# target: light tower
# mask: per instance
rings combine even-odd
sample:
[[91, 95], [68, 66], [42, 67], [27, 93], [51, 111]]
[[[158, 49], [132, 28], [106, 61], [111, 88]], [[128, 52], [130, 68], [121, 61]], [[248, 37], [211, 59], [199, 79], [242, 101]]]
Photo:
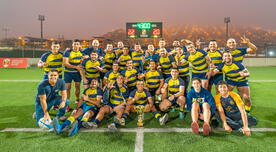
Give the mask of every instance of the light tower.
[[44, 15], [40, 15], [39, 14], [38, 19], [41, 23], [41, 39], [43, 39], [43, 21], [45, 21], [45, 16]]
[[229, 36], [229, 29], [228, 24], [229, 24], [231, 20], [230, 21], [230, 17], [225, 17], [224, 19], [224, 23], [226, 23], [226, 42], [228, 40]]

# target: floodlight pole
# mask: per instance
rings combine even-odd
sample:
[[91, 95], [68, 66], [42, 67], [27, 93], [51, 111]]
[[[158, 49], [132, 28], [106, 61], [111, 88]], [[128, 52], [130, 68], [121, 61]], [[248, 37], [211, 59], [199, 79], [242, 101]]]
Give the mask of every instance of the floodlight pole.
[[226, 42], [228, 40], [229, 36], [229, 28], [228, 24], [231, 22], [230, 17], [225, 17], [224, 19], [224, 23], [226, 23]]
[[4, 31], [5, 35], [5, 39], [9, 38], [8, 37], [8, 33], [9, 29], [7, 28], [3, 28], [2, 31]]
[[41, 23], [41, 39], [43, 39], [43, 21], [45, 21], [45, 16], [44, 15], [40, 15], [39, 14], [38, 19]]

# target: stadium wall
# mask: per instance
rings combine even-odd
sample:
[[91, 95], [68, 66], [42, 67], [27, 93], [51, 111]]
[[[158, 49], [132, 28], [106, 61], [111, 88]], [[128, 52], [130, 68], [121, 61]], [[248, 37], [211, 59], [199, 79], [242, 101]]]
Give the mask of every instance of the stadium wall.
[[[250, 67], [266, 66], [276, 66], [276, 58], [245, 58], [243, 62], [245, 66]], [[38, 62], [40, 58], [29, 58], [28, 62], [29, 60], [28, 66], [31, 67], [36, 67]]]

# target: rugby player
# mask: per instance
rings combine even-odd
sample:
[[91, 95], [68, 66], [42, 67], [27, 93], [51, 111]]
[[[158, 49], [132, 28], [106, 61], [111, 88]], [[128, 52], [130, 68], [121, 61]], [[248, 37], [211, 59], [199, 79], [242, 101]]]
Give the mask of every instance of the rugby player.
[[210, 122], [211, 117], [214, 116], [216, 109], [215, 103], [214, 99], [212, 95], [208, 90], [203, 88], [202, 86], [201, 79], [197, 78], [193, 78], [192, 81], [192, 87], [190, 91], [188, 92], [187, 97], [187, 109], [191, 112], [191, 116], [192, 120], [191, 126], [193, 133], [198, 134], [199, 134], [199, 128], [198, 119], [203, 120], [204, 122], [202, 129], [203, 127], [203, 133], [206, 137], [207, 136], [209, 135], [211, 131]]
[[177, 68], [172, 68], [171, 73], [171, 77], [167, 78], [161, 90], [162, 96], [162, 101], [159, 106], [159, 107], [161, 111], [165, 111], [170, 108], [170, 107], [175, 105], [179, 105], [179, 118], [182, 119], [185, 117], [184, 109], [185, 107], [186, 100], [184, 96], [185, 88], [184, 81], [180, 78], [179, 77], [179, 72]]
[[217, 68], [213, 70], [213, 74], [217, 74], [218, 72], [222, 72], [224, 73], [226, 78], [225, 78], [228, 85], [228, 89], [231, 91], [236, 87], [240, 96], [245, 100], [245, 110], [248, 112], [250, 112], [252, 103], [251, 102], [250, 93], [250, 89], [248, 84], [248, 80], [247, 78], [250, 74], [248, 70], [239, 62], [235, 61], [232, 60], [232, 56], [230, 52], [224, 52], [223, 55], [223, 60], [224, 62], [220, 64]]
[[48, 79], [48, 73], [51, 69], [55, 68], [59, 73], [59, 78], [62, 78], [62, 60], [63, 56], [62, 52], [58, 51], [60, 50], [60, 44], [58, 42], [54, 41], [53, 40], [51, 47], [51, 51], [49, 51], [43, 54], [39, 62], [38, 63], [38, 67], [44, 69], [44, 73], [43, 80]]
[[230, 132], [233, 130], [241, 130], [246, 136], [250, 136], [251, 135], [251, 131], [248, 127], [257, 125], [257, 120], [256, 118], [252, 116], [247, 114], [245, 111], [243, 102], [239, 95], [235, 92], [229, 91], [227, 83], [224, 81], [220, 81], [218, 85], [217, 85], [219, 93], [214, 97], [215, 99], [217, 109], [225, 131]]

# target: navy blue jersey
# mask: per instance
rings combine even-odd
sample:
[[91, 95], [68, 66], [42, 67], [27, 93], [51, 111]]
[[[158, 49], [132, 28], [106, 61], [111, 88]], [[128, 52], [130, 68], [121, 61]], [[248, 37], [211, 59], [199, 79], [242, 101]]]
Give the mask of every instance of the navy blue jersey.
[[203, 88], [201, 88], [200, 92], [197, 92], [193, 89], [195, 88], [190, 88], [192, 89], [188, 92], [187, 97], [187, 108], [190, 112], [191, 110], [192, 105], [194, 102], [198, 102], [201, 105], [206, 102], [210, 105], [210, 109], [211, 111], [215, 111], [216, 110], [216, 106], [215, 101], [211, 93], [207, 90]]
[[65, 81], [61, 79], [57, 79], [57, 81], [55, 85], [53, 86], [50, 85], [49, 80], [44, 80], [40, 82], [37, 88], [37, 93], [36, 98], [39, 99], [35, 101], [40, 101], [39, 98], [40, 95], [46, 95], [46, 102], [51, 100], [55, 98], [57, 96], [58, 96], [59, 91], [63, 91], [66, 90]]

